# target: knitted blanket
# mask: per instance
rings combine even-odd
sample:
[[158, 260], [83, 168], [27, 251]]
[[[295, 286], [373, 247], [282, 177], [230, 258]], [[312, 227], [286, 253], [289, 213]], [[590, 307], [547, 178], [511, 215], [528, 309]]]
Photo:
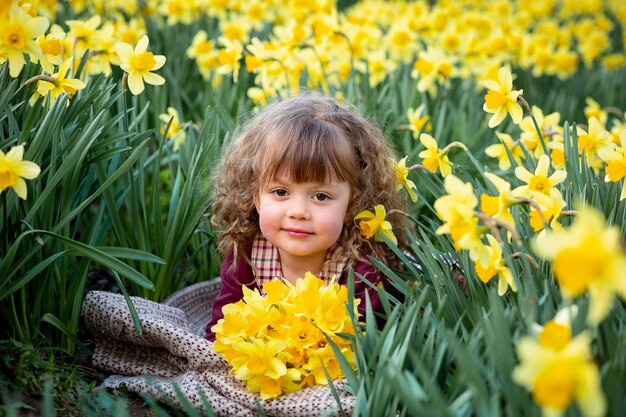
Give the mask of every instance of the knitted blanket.
[[[136, 332], [128, 306], [122, 295], [98, 291], [88, 292], [82, 308], [82, 317], [88, 330], [97, 339], [93, 361], [93, 365], [112, 375], [104, 380], [101, 386], [105, 388], [116, 388], [125, 387], [129, 392], [150, 394], [161, 401], [174, 403], [182, 408], [185, 399], [200, 412], [205, 413], [209, 407], [219, 416], [245, 416], [304, 417], [321, 415], [340, 416], [342, 409], [345, 415], [351, 415], [355, 398], [348, 392], [345, 380], [334, 381], [340, 404], [334, 398], [328, 386], [317, 386], [308, 388], [271, 400], [263, 400], [256, 394], [248, 391], [243, 383], [229, 374], [230, 367], [222, 357], [212, 349], [212, 343], [194, 333], [190, 327], [185, 312], [177, 308], [136, 297], [130, 297], [140, 319], [142, 330], [141, 335]], [[182, 402], [179, 393], [184, 396]]]

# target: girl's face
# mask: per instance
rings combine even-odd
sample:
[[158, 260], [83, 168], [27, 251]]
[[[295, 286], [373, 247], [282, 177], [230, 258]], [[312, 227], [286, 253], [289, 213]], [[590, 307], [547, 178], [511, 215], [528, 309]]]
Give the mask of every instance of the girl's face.
[[321, 270], [328, 249], [337, 242], [342, 230], [351, 196], [351, 186], [347, 183], [332, 179], [325, 182], [314, 182], [296, 183], [286, 176], [280, 174], [262, 187], [255, 201], [261, 232], [266, 239], [278, 248], [285, 277], [289, 279], [285, 265], [299, 265], [303, 270], [318, 274]]

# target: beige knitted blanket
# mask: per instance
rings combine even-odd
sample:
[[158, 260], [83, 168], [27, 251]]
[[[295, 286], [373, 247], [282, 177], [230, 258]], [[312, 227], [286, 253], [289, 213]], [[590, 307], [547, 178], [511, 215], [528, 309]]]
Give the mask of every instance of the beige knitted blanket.
[[177, 390], [184, 395], [191, 405], [199, 411], [205, 413], [207, 404], [218, 416], [253, 416], [262, 415], [278, 417], [315, 416], [321, 415], [340, 416], [342, 410], [347, 415], [351, 415], [355, 399], [347, 390], [345, 380], [333, 381], [339, 396], [340, 407], [327, 386], [319, 386], [308, 388], [271, 400], [263, 400], [256, 394], [247, 391], [245, 384], [229, 374], [230, 367], [220, 355], [213, 351], [211, 342], [194, 334], [189, 327], [185, 313], [177, 308], [135, 297], [131, 299], [140, 319], [142, 330], [140, 336], [136, 333], [128, 306], [123, 296], [107, 292], [93, 291], [88, 293], [82, 307], [82, 317], [88, 330], [96, 339], [96, 348], [93, 357], [93, 365], [112, 375], [103, 380], [102, 388], [118, 388], [125, 386], [130, 392], [150, 394], [162, 401], [183, 406]]

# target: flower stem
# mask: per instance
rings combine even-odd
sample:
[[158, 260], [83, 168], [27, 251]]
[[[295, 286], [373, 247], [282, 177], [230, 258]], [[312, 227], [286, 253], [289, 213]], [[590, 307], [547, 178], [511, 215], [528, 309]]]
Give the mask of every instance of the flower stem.
[[516, 99], [519, 101], [529, 114], [533, 122], [535, 128], [538, 134], [541, 145], [543, 150], [545, 154], [549, 156], [550, 153], [545, 143], [542, 132], [527, 101], [521, 95]]

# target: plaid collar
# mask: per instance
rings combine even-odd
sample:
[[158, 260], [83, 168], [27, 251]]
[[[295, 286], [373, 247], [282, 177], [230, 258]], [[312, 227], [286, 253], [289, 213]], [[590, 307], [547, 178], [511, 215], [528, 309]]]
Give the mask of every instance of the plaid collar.
[[[251, 260], [255, 273], [255, 279], [258, 286], [261, 290], [264, 283], [272, 280], [277, 277], [283, 277], [278, 248], [265, 239], [262, 234], [258, 234], [255, 238], [253, 242], [251, 254]], [[340, 245], [335, 244], [328, 250], [326, 258], [321, 271], [316, 271], [315, 274], [318, 278], [323, 279], [327, 285], [334, 275], [339, 279], [347, 265], [350, 257], [343, 250]]]

